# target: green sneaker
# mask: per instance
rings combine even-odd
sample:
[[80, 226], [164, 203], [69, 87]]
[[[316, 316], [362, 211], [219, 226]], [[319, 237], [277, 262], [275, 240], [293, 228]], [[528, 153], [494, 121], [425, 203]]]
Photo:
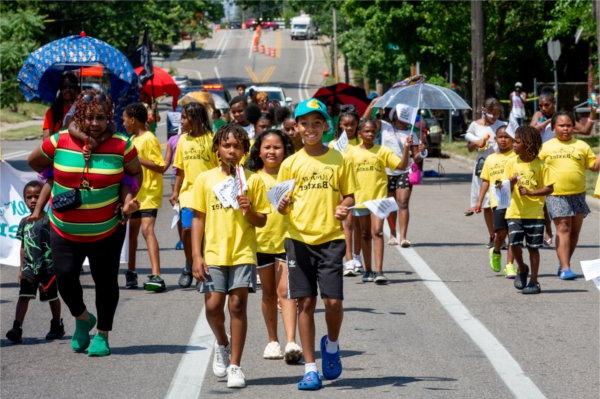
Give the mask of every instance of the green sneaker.
[[157, 292], [157, 293], [166, 291], [166, 286], [164, 280], [158, 275], [149, 275], [148, 277], [148, 281], [144, 283], [144, 290], [153, 292]]
[[502, 260], [501, 253], [496, 253], [494, 252], [494, 248], [490, 248], [489, 253], [490, 264], [490, 268], [495, 272], [500, 272], [501, 270], [501, 262]]
[[504, 270], [505, 274], [505, 277], [508, 279], [515, 279], [517, 275], [517, 268], [511, 263], [507, 263]]
[[93, 314], [89, 313], [89, 321], [79, 320], [76, 319], [76, 327], [71, 340], [71, 346], [74, 352], [83, 352], [89, 346], [90, 342], [90, 337], [89, 332], [93, 329], [96, 324], [96, 318]]
[[88, 357], [100, 357], [107, 356], [111, 354], [110, 348], [108, 342], [108, 337], [98, 333], [94, 337], [91, 342], [88, 349]]

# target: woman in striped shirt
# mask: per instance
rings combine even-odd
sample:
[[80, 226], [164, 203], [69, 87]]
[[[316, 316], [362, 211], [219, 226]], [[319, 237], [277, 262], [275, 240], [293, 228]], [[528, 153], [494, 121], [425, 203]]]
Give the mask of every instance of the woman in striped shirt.
[[[71, 341], [72, 349], [77, 352], [88, 350], [88, 356], [109, 356], [108, 333], [111, 329], [119, 297], [119, 289], [117, 281], [121, 249], [125, 234], [125, 228], [121, 216], [128, 213], [133, 201], [121, 203], [120, 192], [134, 191], [123, 184], [126, 174], [140, 181], [141, 169], [135, 148], [127, 135], [115, 132], [112, 103], [109, 97], [94, 90], [87, 90], [78, 95], [73, 122], [88, 138], [81, 140], [64, 130], [45, 139], [40, 147], [33, 151], [29, 157], [29, 165], [38, 172], [51, 165], [53, 172], [52, 199], [63, 193], [79, 189], [82, 202], [66, 210], [50, 208], [49, 215], [51, 228], [51, 245], [60, 295], [76, 319], [76, 328]], [[88, 311], [83, 301], [83, 293], [79, 278], [83, 262], [86, 257], [90, 260], [90, 268], [95, 284], [98, 319]], [[89, 138], [97, 143], [87, 161], [84, 157], [84, 152], [89, 150]], [[89, 333], [97, 322], [97, 333], [91, 341]], [[127, 197], [132, 198], [135, 193], [128, 193]]]

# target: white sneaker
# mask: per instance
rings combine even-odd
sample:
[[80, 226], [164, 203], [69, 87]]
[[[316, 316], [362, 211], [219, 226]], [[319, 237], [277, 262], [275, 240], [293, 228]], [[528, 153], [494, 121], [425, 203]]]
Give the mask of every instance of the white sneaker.
[[219, 345], [215, 341], [214, 348], [214, 352], [212, 368], [213, 366], [213, 372], [216, 377], [222, 378], [228, 375], [227, 368], [229, 367], [230, 359], [230, 345], [225, 346]]
[[277, 341], [273, 341], [268, 343], [264, 350], [263, 354], [263, 358], [266, 359], [282, 359], [284, 356], [280, 345]]
[[227, 369], [227, 388], [244, 388], [246, 385], [245, 376], [242, 370], [239, 366], [234, 365], [230, 365]]
[[294, 364], [298, 363], [301, 359], [303, 355], [302, 349], [299, 345], [294, 342], [288, 342], [285, 347], [285, 352], [284, 356], [286, 363], [290, 364]]
[[344, 263], [344, 268], [343, 275], [346, 276], [355, 276], [355, 263], [352, 259], [345, 262]]

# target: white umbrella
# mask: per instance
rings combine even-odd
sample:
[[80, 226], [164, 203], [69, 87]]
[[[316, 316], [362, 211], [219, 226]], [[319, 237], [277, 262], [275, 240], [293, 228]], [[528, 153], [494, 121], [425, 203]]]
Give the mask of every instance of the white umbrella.
[[447, 110], [471, 109], [469, 105], [455, 92], [447, 88], [433, 84], [425, 83], [422, 81], [412, 85], [396, 85], [385, 93], [375, 104], [376, 107], [385, 108], [392, 108], [397, 104], [405, 104], [420, 109]]

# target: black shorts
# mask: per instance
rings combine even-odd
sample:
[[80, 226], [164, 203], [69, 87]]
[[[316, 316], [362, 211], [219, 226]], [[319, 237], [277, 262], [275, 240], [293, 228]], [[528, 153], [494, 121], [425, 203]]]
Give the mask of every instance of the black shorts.
[[311, 245], [288, 238], [285, 238], [288, 272], [288, 284], [289, 298], [293, 299], [305, 297], [316, 297], [319, 291], [322, 298], [343, 299], [343, 257], [345, 253], [345, 240], [335, 240], [317, 245]]
[[267, 253], [257, 252], [256, 256], [257, 258], [257, 268], [261, 269], [260, 268], [274, 264], [278, 259], [284, 261], [285, 263], [286, 257], [286, 253], [272, 254]]
[[132, 219], [136, 219], [146, 217], [152, 217], [156, 218], [157, 216], [158, 209], [142, 209], [135, 212], [131, 213], [130, 218]]
[[388, 192], [395, 192], [398, 188], [403, 189], [411, 188], [413, 186], [409, 182], [408, 173], [404, 173], [397, 176], [387, 175], [387, 182]]
[[506, 209], [494, 209], [493, 212], [493, 223], [494, 231], [496, 232], [500, 230], [506, 229], [507, 230], [508, 229], [508, 225], [505, 217], [506, 211]]
[[39, 300], [43, 302], [48, 301], [53, 301], [58, 299], [58, 293], [56, 280], [56, 276], [53, 274], [42, 274], [34, 277], [21, 278], [19, 292], [19, 297], [30, 298], [36, 298], [37, 291], [39, 290]]
[[528, 248], [539, 248], [543, 246], [544, 223], [544, 219], [509, 219], [507, 220], [509, 232], [509, 244], [512, 246], [522, 246], [524, 240]]

